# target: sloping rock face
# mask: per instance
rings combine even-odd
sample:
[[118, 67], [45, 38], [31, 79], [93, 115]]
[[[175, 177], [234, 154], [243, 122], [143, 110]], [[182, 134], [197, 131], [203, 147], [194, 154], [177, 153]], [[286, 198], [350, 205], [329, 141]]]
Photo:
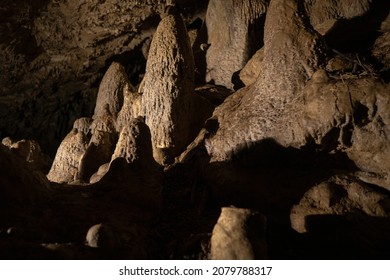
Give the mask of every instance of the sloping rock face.
[[238, 75], [238, 73], [245, 65], [251, 57], [262, 45], [262, 29], [266, 10], [269, 1], [257, 1], [247, 0], [233, 1], [211, 0], [207, 10], [206, 21], [209, 47], [206, 54], [207, 70], [206, 81], [212, 81], [216, 84], [232, 89], [236, 86], [241, 86]]
[[255, 84], [239, 91], [230, 97], [214, 111], [214, 118], [219, 122], [219, 129], [210, 139], [206, 139], [206, 148], [213, 161], [221, 161], [228, 160], [235, 152], [261, 140], [272, 136], [274, 127], [284, 112], [285, 107], [304, 86], [306, 81], [310, 78], [323, 61], [324, 53], [324, 47], [320, 38], [306, 23], [303, 17], [297, 14], [299, 10], [298, 4], [293, 1], [272, 1], [269, 8], [265, 24], [264, 51], [263, 69]]

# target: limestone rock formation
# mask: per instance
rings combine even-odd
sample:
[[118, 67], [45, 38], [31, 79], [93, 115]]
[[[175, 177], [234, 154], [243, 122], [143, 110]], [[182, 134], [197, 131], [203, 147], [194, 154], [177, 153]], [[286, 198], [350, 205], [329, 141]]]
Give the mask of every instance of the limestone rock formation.
[[[4, 0], [0, 13], [0, 51], [0, 138], [4, 137], [0, 149], [0, 258], [9, 259], [303, 259], [389, 259], [390, 229], [390, 97], [388, 44], [390, 1], [376, 0], [282, 0], [122, 1], [114, 0], [100, 1], [50, 0], [44, 1]], [[47, 176], [47, 159], [42, 152], [56, 149], [58, 140], [70, 130], [60, 146]], [[206, 68], [208, 72], [209, 84], [205, 84]]]
[[116, 122], [116, 129], [119, 134], [125, 126], [132, 121], [132, 119], [137, 117], [141, 115], [141, 109], [142, 95], [139, 93], [135, 91], [125, 91], [123, 105], [118, 115]]
[[217, 223], [214, 227], [211, 239], [211, 249], [209, 258], [216, 260], [233, 260], [264, 259], [267, 257], [266, 236], [266, 218], [262, 215], [248, 209], [243, 209], [232, 207], [223, 207]]
[[122, 130], [117, 144], [114, 152], [112, 156], [112, 160], [113, 160], [119, 157], [125, 158], [128, 163], [139, 161], [144, 162], [146, 165], [152, 162], [153, 155], [150, 143], [150, 133], [149, 129], [146, 125], [141, 118], [140, 118], [130, 120], [128, 123]]
[[[167, 1], [111, 0], [104, 1], [96, 0], [82, 2], [71, 0], [37, 0], [33, 2], [25, 0], [10, 1], [4, 0], [0, 12], [2, 22], [0, 32], [0, 48], [2, 55], [0, 59], [0, 120], [0, 138], [10, 136], [16, 139], [36, 139], [52, 157], [61, 141], [71, 129], [75, 119], [92, 114], [95, 104], [98, 82], [113, 60], [120, 62], [133, 71], [130, 78], [138, 84], [138, 75], [143, 73], [143, 59], [141, 49], [144, 43], [152, 36], [159, 21], [159, 11], [165, 7]], [[184, 5], [182, 12], [188, 22], [192, 21], [193, 16], [206, 8], [207, 0], [196, 1], [178, 0], [178, 4]]]
[[94, 114], [93, 118], [96, 119], [104, 115], [107, 111], [116, 119], [119, 112], [123, 105], [124, 97], [126, 92], [130, 91], [135, 93], [135, 89], [131, 86], [124, 68], [121, 64], [114, 62], [110, 66], [103, 78], [100, 84], [96, 102]]
[[76, 129], [81, 132], [85, 135], [89, 135], [91, 132], [91, 125], [93, 120], [91, 119], [93, 118], [87, 118], [83, 117], [85, 118], [80, 118], [75, 121], [73, 127], [75, 129]]
[[[310, 82], [303, 91], [303, 102], [299, 106], [305, 110], [305, 116], [302, 123], [294, 131], [296, 143], [301, 136], [301, 144], [305, 143], [303, 138], [312, 139], [326, 150], [335, 149], [344, 151], [353, 162], [362, 170], [378, 177], [376, 184], [389, 189], [389, 179], [390, 169], [386, 159], [390, 156], [389, 135], [389, 119], [387, 107], [390, 101], [388, 94], [388, 86], [374, 78], [366, 78], [329, 81], [325, 83]], [[295, 127], [292, 123], [289, 127]]]
[[[128, 103], [124, 104], [126, 95], [127, 97], [131, 92], [135, 92], [135, 90], [129, 81], [123, 65], [113, 62], [105, 74], [100, 84], [92, 123], [90, 128], [91, 132], [91, 139], [87, 149], [81, 160], [78, 177], [82, 181], [89, 181], [92, 175], [97, 172], [100, 166], [109, 162], [114, 151], [116, 143], [118, 139], [117, 124], [117, 119], [121, 112], [127, 111]], [[122, 120], [124, 115], [122, 112], [121, 117], [121, 124], [126, 125]]]
[[178, 155], [191, 141], [196, 134], [196, 127], [191, 127], [194, 118], [198, 119], [203, 116], [193, 108], [194, 102], [198, 101], [194, 95], [194, 60], [186, 29], [181, 16], [174, 11], [163, 18], [160, 23], [152, 40], [146, 67], [146, 73], [143, 81], [142, 94], [142, 116], [145, 116], [145, 120], [151, 131], [154, 157], [161, 164], [172, 162], [174, 157]]
[[342, 258], [361, 258], [377, 258], [381, 255], [386, 255], [386, 245], [389, 241], [387, 233], [390, 228], [389, 218], [390, 202], [388, 193], [355, 179], [354, 177], [342, 175], [333, 177], [328, 180], [317, 185], [308, 190], [297, 205], [292, 208], [290, 216], [292, 228], [299, 232], [310, 239], [308, 246], [314, 246], [307, 251], [321, 251], [324, 257], [334, 255], [334, 250], [338, 250], [338, 255]]
[[150, 130], [141, 118], [137, 118], [124, 127], [121, 133], [110, 163], [108, 167], [104, 167], [108, 171], [100, 173], [103, 175], [101, 179], [93, 179], [98, 182], [93, 186], [94, 188], [111, 189], [118, 196], [117, 199], [128, 201], [128, 207], [129, 215], [139, 219], [149, 219], [158, 214], [161, 209], [162, 201], [162, 176], [161, 171], [153, 156]]
[[343, 20], [347, 20], [364, 15], [370, 9], [372, 1], [368, 0], [354, 0], [344, 1], [326, 0], [322, 1], [314, 0], [306, 0], [304, 3], [312, 25], [320, 34], [325, 35], [338, 21]]
[[390, 45], [389, 40], [390, 42], [390, 15], [388, 15], [386, 19], [382, 23], [380, 27], [380, 29], [381, 35], [376, 39], [374, 44], [372, 48], [372, 53], [375, 58], [383, 65], [382, 71], [384, 72], [386, 71], [388, 72], [390, 68], [390, 57], [389, 53]]
[[207, 68], [206, 81], [213, 81], [215, 84], [224, 86], [231, 89], [235, 86], [240, 86], [238, 73], [252, 56], [262, 45], [262, 34], [264, 17], [267, 7], [269, 1], [258, 1], [246, 0], [234, 1], [210, 0], [206, 17], [206, 21], [209, 47], [206, 54]]
[[10, 137], [2, 139], [2, 145], [6, 146], [17, 155], [26, 161], [31, 170], [36, 170], [46, 174], [49, 170], [51, 166], [51, 162], [50, 158], [46, 155], [42, 153], [39, 143], [33, 140], [25, 140], [25, 139], [18, 141], [14, 142]]
[[87, 148], [89, 140], [84, 133], [79, 131], [76, 129], [72, 129], [62, 142], [60, 146], [57, 151], [56, 155], [51, 168], [47, 176], [50, 181], [59, 183], [70, 182], [75, 180], [79, 170], [79, 163]]
[[218, 130], [210, 139], [206, 139], [206, 147], [213, 161], [221, 161], [229, 159], [237, 151], [269, 137], [273, 137], [273, 128], [283, 114], [285, 107], [304, 86], [306, 82], [323, 62], [324, 50], [320, 37], [306, 24], [306, 20], [299, 12], [299, 4], [295, 1], [283, 1], [275, 0], [270, 3], [265, 24], [264, 53], [263, 68], [256, 82], [251, 86], [242, 89], [231, 96], [220, 106], [214, 112], [214, 117], [219, 124]]
[[79, 171], [77, 175], [77, 179], [88, 182], [91, 176], [98, 170], [101, 165], [106, 163], [110, 161], [113, 152], [118, 138], [115, 125], [115, 118], [111, 114], [106, 106], [105, 112], [100, 116], [95, 118], [91, 125], [91, 138], [85, 152], [80, 160]]
[[241, 71], [240, 70], [239, 76], [242, 82], [247, 86], [248, 86], [256, 81], [260, 73], [263, 59], [264, 57], [264, 48], [260, 49], [254, 54]]
[[361, 215], [365, 216], [386, 218], [390, 214], [388, 206], [390, 201], [388, 196], [384, 193], [373, 188], [361, 181], [357, 180], [350, 176], [336, 176], [308, 190], [299, 203], [292, 208], [290, 217], [292, 228], [301, 233], [308, 231], [310, 226], [308, 217], [318, 215], [349, 215], [357, 219]]

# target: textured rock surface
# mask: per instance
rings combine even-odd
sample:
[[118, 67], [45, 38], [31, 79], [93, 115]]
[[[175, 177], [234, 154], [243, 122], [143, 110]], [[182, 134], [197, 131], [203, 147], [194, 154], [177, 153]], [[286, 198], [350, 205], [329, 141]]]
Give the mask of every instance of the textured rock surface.
[[[213, 44], [208, 44], [204, 10], [196, 11], [202, 1], [90, 1], [86, 3], [67, 0], [28, 3], [24, 0], [6, 1], [0, 10], [0, 65], [0, 137], [4, 138], [0, 147], [0, 259], [208, 259], [390, 259], [390, 203], [390, 120], [389, 75], [386, 44], [390, 2], [379, 0], [318, 1], [271, 0], [267, 8], [264, 37], [244, 28], [246, 19], [255, 18], [261, 5], [269, 1], [210, 1], [209, 11], [214, 17], [213, 32], [222, 38], [233, 39], [212, 56]], [[223, 86], [204, 83], [207, 58], [215, 62], [222, 53], [234, 52], [218, 62], [234, 65], [251, 48], [245, 44], [251, 38], [262, 45], [263, 57], [252, 59], [241, 72], [241, 79], [245, 80], [247, 69], [256, 69], [247, 86], [235, 92]], [[38, 141], [44, 151], [68, 130], [73, 129], [63, 141], [47, 178], [40, 170]], [[192, 54], [184, 25], [173, 7], [166, 9], [168, 3], [176, 3], [191, 36]], [[13, 141], [8, 131], [27, 133], [13, 139], [29, 138], [34, 140]], [[157, 150], [156, 139], [168, 144], [168, 151]], [[164, 18], [152, 42], [150, 38], [160, 18]], [[142, 77], [149, 52], [148, 67], [144, 81], [136, 88]], [[228, 66], [223, 70], [237, 76], [237, 68]], [[96, 103], [95, 94], [100, 80], [100, 89]], [[193, 72], [199, 85], [194, 89]], [[222, 6], [214, 11], [212, 5]]]
[[372, 1], [370, 0], [349, 0], [345, 1], [327, 0], [322, 1], [318, 0], [306, 0], [305, 5], [310, 18], [310, 22], [314, 27], [320, 34], [325, 35], [335, 24], [338, 20], [343, 19], [348, 20], [357, 17], [361, 16], [366, 13], [370, 9]]
[[140, 161], [147, 165], [153, 162], [153, 156], [151, 147], [150, 142], [151, 135], [149, 129], [146, 125], [141, 118], [137, 118], [130, 121], [128, 123], [122, 130], [120, 134], [119, 139], [114, 152], [112, 156], [112, 160], [113, 160], [119, 157], [125, 158], [128, 163], [131, 163], [136, 161]]
[[298, 12], [298, 4], [294, 1], [272, 1], [269, 7], [265, 25], [264, 53], [263, 68], [257, 80], [252, 86], [244, 88], [231, 96], [220, 106], [214, 111], [214, 117], [219, 124], [219, 128], [214, 136], [206, 141], [208, 152], [214, 161], [222, 161], [230, 158], [237, 150], [245, 148], [261, 140], [273, 136], [272, 129], [283, 114], [284, 108], [294, 97], [321, 64], [323, 55], [323, 48], [320, 37], [305, 24], [305, 20]]
[[131, 85], [128, 79], [127, 75], [123, 66], [118, 63], [113, 62], [105, 74], [100, 84], [96, 102], [94, 114], [93, 118], [95, 119], [101, 117], [105, 115], [107, 110], [115, 119], [123, 105], [125, 92], [132, 91], [130, 92], [135, 92], [135, 89]]
[[[0, 34], [1, 64], [0, 91], [0, 138], [10, 136], [16, 139], [36, 139], [53, 157], [61, 140], [70, 130], [75, 119], [92, 114], [97, 91], [97, 83], [113, 60], [120, 62], [132, 71], [132, 81], [138, 83], [144, 61], [141, 50], [144, 41], [151, 37], [159, 21], [159, 12], [164, 9], [166, 1], [156, 0], [141, 1], [137, 0], [120, 1], [116, 0], [101, 1], [97, 0], [83, 2], [71, 0], [39, 0], [34, 2], [23, 0], [12, 1], [4, 0], [0, 12], [1, 23]], [[200, 10], [206, 10], [207, 0], [197, 1], [180, 0], [176, 2], [186, 7], [181, 11], [188, 21]]]
[[118, 242], [114, 233], [111, 228], [107, 225], [103, 224], [96, 224], [89, 229], [86, 236], [86, 241], [88, 246], [94, 248], [101, 248], [106, 250], [110, 250], [114, 249], [117, 245]]
[[145, 120], [151, 131], [154, 157], [161, 164], [172, 162], [174, 156], [178, 155], [192, 139], [194, 135], [194, 128], [189, 125], [195, 116], [195, 112], [192, 106], [195, 98], [194, 93], [194, 63], [193, 56], [186, 29], [180, 15], [174, 11], [161, 20], [152, 40], [146, 67], [146, 73], [143, 81], [142, 96], [142, 115], [145, 116]]
[[84, 133], [73, 129], [66, 137], [62, 142], [60, 146], [57, 151], [56, 155], [51, 168], [47, 176], [50, 181], [60, 183], [66, 182], [70, 182], [75, 180], [78, 173], [80, 160], [84, 154], [87, 148], [88, 143], [88, 139]]
[[389, 216], [389, 206], [390, 201], [388, 196], [384, 193], [352, 177], [341, 176], [331, 178], [327, 181], [315, 186], [307, 191], [299, 203], [292, 208], [290, 217], [291, 219], [292, 228], [301, 233], [305, 232], [309, 230], [308, 217], [318, 215], [351, 215], [358, 219], [358, 216], [380, 217], [385, 218]]
[[264, 20], [264, 16], [269, 1], [258, 1], [246, 0], [234, 1], [210, 0], [206, 17], [206, 23], [207, 27], [209, 48], [206, 55], [207, 65], [207, 70], [206, 81], [212, 81], [216, 84], [232, 89], [235, 85], [239, 86], [238, 71], [242, 69], [255, 52], [262, 46], [262, 33]]
[[209, 258], [216, 260], [235, 260], [265, 259], [267, 255], [266, 240], [265, 231], [266, 233], [266, 218], [260, 214], [247, 209], [242, 209], [231, 207], [224, 207], [222, 211], [217, 223], [214, 228], [211, 239], [211, 249]]
[[260, 49], [255, 53], [240, 72], [239, 76], [242, 82], [247, 86], [255, 82], [260, 73], [264, 56], [264, 49]]

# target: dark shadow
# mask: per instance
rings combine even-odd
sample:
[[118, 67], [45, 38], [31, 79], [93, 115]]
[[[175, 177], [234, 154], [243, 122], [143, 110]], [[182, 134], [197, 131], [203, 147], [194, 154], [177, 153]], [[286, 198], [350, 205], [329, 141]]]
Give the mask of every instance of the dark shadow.
[[[358, 169], [355, 165], [344, 153], [325, 150], [311, 142], [301, 149], [283, 147], [273, 139], [269, 138], [252, 144], [248, 147], [244, 147], [233, 154], [231, 162], [220, 162], [208, 164], [204, 171], [205, 182], [210, 190], [210, 199], [220, 206], [228, 206], [233, 205], [237, 207], [250, 208], [259, 211], [267, 216], [268, 238], [268, 251], [270, 259], [297, 259], [312, 256], [316, 258], [327, 258], [326, 254], [320, 251], [315, 255], [306, 246], [311, 246], [307, 236], [300, 235], [291, 228], [290, 219], [290, 213], [293, 206], [299, 203], [305, 193], [311, 188], [335, 175], [349, 173]], [[329, 257], [335, 259], [343, 257], [338, 255], [339, 250], [335, 250]]]
[[375, 217], [357, 213], [358, 214], [338, 215], [312, 215], [306, 217], [306, 224], [308, 232], [303, 235], [303, 245], [307, 251], [300, 257], [307, 259], [390, 259], [390, 237], [388, 233], [390, 232], [390, 218]]
[[208, 34], [206, 22], [203, 22], [201, 26], [198, 30], [197, 32], [197, 36], [194, 43], [193, 44], [192, 48], [194, 57], [195, 65], [195, 84], [205, 84], [206, 74], [207, 69], [206, 56], [207, 50], [202, 50], [201, 45], [203, 44], [207, 44], [208, 42]]
[[279, 214], [288, 215], [292, 206], [300, 200], [306, 191], [317, 183], [321, 182], [335, 174], [335, 169], [342, 170], [346, 172], [357, 169], [353, 162], [343, 153], [329, 153], [318, 149], [322, 148], [311, 144], [301, 149], [283, 147], [274, 140], [270, 138], [252, 144], [237, 151], [231, 157], [231, 162], [212, 163], [207, 167], [206, 176], [215, 198], [222, 205], [235, 205], [239, 207], [249, 207], [270, 215]]
[[239, 90], [241, 88], [245, 87], [245, 85], [240, 78], [239, 74], [241, 70], [240, 70], [238, 71], [237, 71], [233, 73], [231, 81], [233, 84], [234, 85], [233, 88], [235, 91]]
[[106, 71], [110, 66], [112, 62], [117, 62], [124, 66], [125, 70], [132, 85], [137, 86], [142, 80], [142, 78], [145, 73], [146, 65], [146, 60], [142, 52], [142, 43], [136, 47], [132, 50], [116, 55], [112, 56], [111, 58], [106, 61], [104, 69]]
[[338, 20], [336, 24], [323, 36], [330, 48], [346, 53], [351, 52], [366, 53], [380, 34], [380, 26], [382, 22], [388, 15], [390, 11], [390, 1], [374, 0], [371, 9], [364, 15], [350, 19], [344, 19]]

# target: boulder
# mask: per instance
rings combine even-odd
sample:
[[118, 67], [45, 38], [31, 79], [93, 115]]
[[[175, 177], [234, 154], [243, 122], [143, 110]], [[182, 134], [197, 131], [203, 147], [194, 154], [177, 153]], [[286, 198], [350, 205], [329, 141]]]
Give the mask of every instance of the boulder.
[[51, 168], [47, 176], [50, 181], [60, 183], [70, 182], [75, 180], [78, 173], [80, 160], [85, 153], [88, 145], [89, 140], [86, 135], [82, 132], [76, 129], [72, 129], [72, 131], [65, 137], [57, 151], [56, 155]]
[[390, 229], [390, 201], [388, 193], [363, 182], [351, 175], [337, 175], [309, 189], [297, 204], [292, 207], [290, 215], [291, 227], [303, 236], [307, 237], [308, 247], [307, 251], [317, 257], [328, 258], [358, 258], [369, 259], [387, 255], [389, 238], [387, 233]]
[[230, 89], [243, 85], [239, 80], [238, 73], [245, 65], [252, 56], [262, 45], [263, 30], [264, 18], [267, 7], [269, 1], [242, 0], [238, 1], [228, 0], [211, 0], [209, 3], [206, 16], [206, 21], [209, 47], [206, 54], [207, 69], [206, 82], [213, 82], [218, 85], [222, 85]]
[[104, 224], [100, 223], [102, 224], [97, 224], [89, 228], [89, 229], [86, 236], [86, 242], [89, 247], [95, 248], [99, 248], [105, 250], [111, 250], [116, 249], [114, 248], [118, 246], [118, 241], [115, 235], [115, 234], [109, 225]]
[[224, 207], [213, 230], [211, 240], [211, 249], [209, 258], [215, 260], [238, 260], [261, 259], [265, 259], [267, 255], [266, 224], [266, 217], [252, 210], [232, 207]]
[[365, 215], [375, 217], [388, 217], [390, 213], [388, 208], [389, 198], [385, 193], [378, 191], [374, 188], [357, 179], [352, 176], [335, 176], [309, 189], [304, 195], [298, 204], [293, 207], [291, 211], [290, 217], [292, 228], [298, 232], [303, 233], [308, 230], [307, 217], [311, 215]]

